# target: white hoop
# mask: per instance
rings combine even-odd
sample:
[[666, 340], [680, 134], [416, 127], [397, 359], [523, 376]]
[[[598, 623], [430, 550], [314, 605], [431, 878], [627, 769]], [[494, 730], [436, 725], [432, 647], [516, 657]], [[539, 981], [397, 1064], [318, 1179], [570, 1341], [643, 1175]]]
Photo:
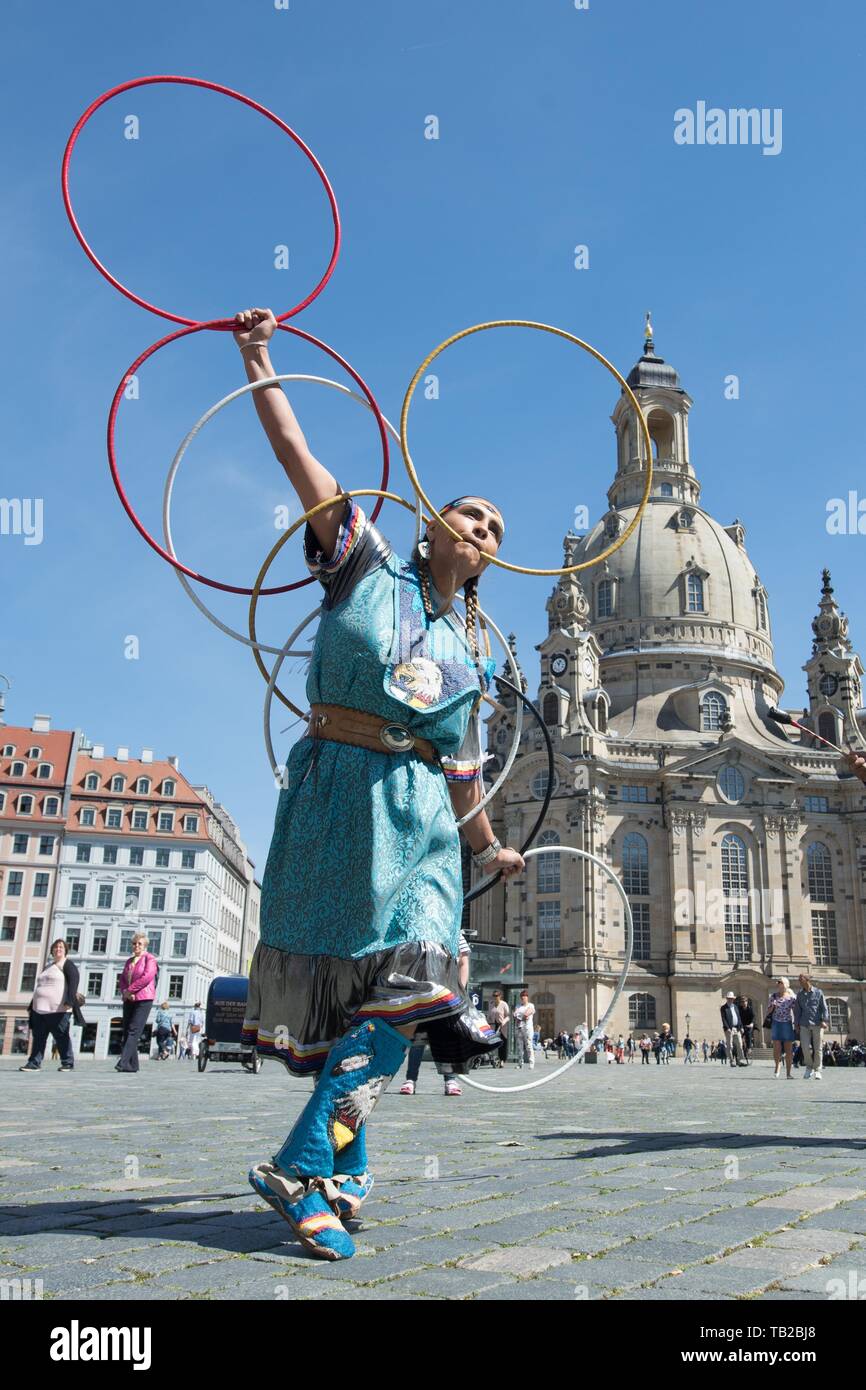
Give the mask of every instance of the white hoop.
[[[174, 559], [178, 559], [173, 543], [171, 528], [171, 511], [173, 488], [180, 463], [194, 438], [216, 413], [243, 394], [285, 381], [306, 381], [325, 385], [342, 392], [359, 402], [372, 412], [369, 400], [339, 382], [309, 374], [283, 374], [248, 383], [227, 395], [205, 412], [188, 433], [174, 456], [165, 484], [162, 515], [165, 548]], [[310, 652], [291, 652], [256, 641], [222, 622], [206, 605], [194, 590], [187, 577], [177, 568], [173, 567], [178, 579], [188, 596], [207, 619], [228, 636], [255, 650], [277, 656], [309, 656]], [[420, 537], [422, 520], [421, 499], [417, 495], [415, 516], [416, 540]], [[400, 439], [398, 430], [383, 416], [386, 427], [398, 443]]]
[[603, 1016], [576, 1054], [561, 1066], [545, 1076], [531, 1082], [515, 1086], [496, 1087], [475, 1081], [467, 1074], [461, 1078], [474, 1088], [499, 1095], [524, 1091], [544, 1085], [561, 1075], [577, 1062], [602, 1033], [625, 985], [631, 962], [633, 946], [633, 921], [631, 907], [622, 884], [611, 868], [598, 857], [588, 852], [567, 845], [538, 847], [526, 850], [524, 859], [543, 853], [557, 853], [568, 854], [590, 861], [605, 872], [616, 888], [624, 908], [626, 935], [624, 964], [619, 979]]

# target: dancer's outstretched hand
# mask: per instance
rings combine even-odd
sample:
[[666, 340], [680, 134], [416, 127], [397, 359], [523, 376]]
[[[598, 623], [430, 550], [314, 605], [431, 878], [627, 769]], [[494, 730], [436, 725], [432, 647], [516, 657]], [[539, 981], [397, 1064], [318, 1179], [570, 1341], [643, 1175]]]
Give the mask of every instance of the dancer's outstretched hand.
[[275, 317], [270, 309], [262, 308], [252, 308], [236, 313], [235, 320], [237, 327], [233, 332], [234, 339], [239, 348], [250, 342], [267, 343], [278, 329], [278, 325]]
[[495, 858], [483, 867], [483, 873], [490, 874], [501, 871], [504, 879], [512, 878], [525, 870], [525, 862], [522, 855], [511, 847], [503, 847]]

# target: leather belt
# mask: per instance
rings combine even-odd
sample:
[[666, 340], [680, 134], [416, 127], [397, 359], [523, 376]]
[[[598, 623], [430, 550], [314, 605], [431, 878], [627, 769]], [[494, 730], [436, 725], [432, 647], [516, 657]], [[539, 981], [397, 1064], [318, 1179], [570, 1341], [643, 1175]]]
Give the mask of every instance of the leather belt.
[[315, 739], [326, 739], [364, 747], [373, 751], [399, 753], [410, 751], [416, 754], [425, 762], [439, 764], [439, 753], [430, 741], [412, 734], [406, 726], [371, 713], [330, 704], [314, 704], [310, 708], [308, 736]]

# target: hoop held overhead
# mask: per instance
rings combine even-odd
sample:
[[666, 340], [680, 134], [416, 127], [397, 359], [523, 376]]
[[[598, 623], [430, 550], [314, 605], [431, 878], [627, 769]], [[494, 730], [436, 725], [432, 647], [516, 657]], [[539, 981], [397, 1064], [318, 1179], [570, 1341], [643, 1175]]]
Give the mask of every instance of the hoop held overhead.
[[[209, 327], [207, 324], [197, 324], [176, 331], [157, 341], [140, 355], [120, 380], [112, 402], [108, 420], [107, 441], [109, 464], [114, 485], [123, 506], [140, 535], [165, 561], [191, 578], [222, 591], [250, 595], [252, 590], [243, 586], [227, 584], [198, 573], [180, 562], [153, 538], [138, 517], [127, 497], [120, 478], [117, 462], [115, 436], [117, 414], [124, 390], [130, 377], [136, 373], [139, 367], [163, 346]], [[299, 337], [322, 350], [346, 370], [366, 396], [378, 425], [383, 452], [382, 489], [387, 486], [390, 468], [390, 455], [386, 424], [376, 401], [363, 379], [337, 351], [297, 326], [281, 323], [279, 329]], [[314, 576], [308, 575], [298, 581], [260, 591], [266, 594], [285, 593], [315, 582]], [[382, 507], [381, 498], [372, 511], [370, 519], [374, 521]]]
[[154, 84], [174, 84], [198, 87], [231, 97], [264, 116], [291, 138], [307, 157], [323, 184], [330, 206], [334, 230], [333, 248], [325, 272], [313, 290], [295, 306], [276, 317], [278, 323], [295, 315], [312, 302], [327, 284], [334, 270], [340, 252], [341, 234], [339, 213], [334, 192], [321, 164], [303, 140], [282, 119], [258, 102], [230, 88], [204, 79], [182, 76], [160, 75], [130, 80], [109, 90], [93, 101], [81, 116], [70, 134], [63, 157], [61, 172], [62, 195], [66, 212], [75, 235], [89, 259], [102, 276], [122, 294], [143, 308], [161, 317], [185, 326], [205, 326], [222, 332], [237, 327], [232, 319], [207, 321], [188, 318], [157, 307], [136, 294], [120, 282], [100, 261], [84, 236], [73, 210], [69, 187], [69, 169], [72, 154], [81, 131], [94, 113], [113, 97], [130, 90]]

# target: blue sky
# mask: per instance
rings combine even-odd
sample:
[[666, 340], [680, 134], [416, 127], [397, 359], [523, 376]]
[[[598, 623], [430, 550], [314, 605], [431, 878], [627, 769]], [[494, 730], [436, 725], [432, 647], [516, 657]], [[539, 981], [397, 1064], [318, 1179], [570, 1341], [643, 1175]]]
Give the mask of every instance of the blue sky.
[[[59, 197], [62, 150], [77, 117], [101, 91], [140, 75], [167, 73], [204, 77], [248, 94], [280, 115], [314, 150], [335, 186], [345, 245], [330, 285], [294, 322], [347, 357], [395, 424], [415, 366], [445, 336], [485, 318], [522, 317], [558, 324], [593, 343], [626, 373], [640, 352], [644, 311], [652, 309], [658, 351], [676, 365], [692, 398], [691, 457], [703, 485], [702, 504], [721, 521], [744, 520], [749, 553], [767, 590], [786, 703], [801, 705], [821, 568], [827, 564], [857, 647], [866, 652], [866, 618], [860, 600], [865, 536], [827, 534], [827, 500], [866, 488], [860, 406], [864, 365], [863, 184], [859, 152], [865, 19], [853, 2], [823, 8], [592, 0], [584, 12], [567, 0], [449, 0], [438, 3], [330, 0], [196, 0], [37, 6], [6, 0], [1, 244], [5, 287], [2, 495], [44, 499], [42, 544], [0, 535], [0, 669], [13, 680], [6, 721], [27, 724], [38, 710], [104, 744], [179, 754], [182, 771], [226, 802], [263, 873], [276, 797], [262, 739], [263, 682], [248, 651], [207, 624], [123, 513], [106, 468], [105, 421], [115, 386], [136, 355], [172, 327], [123, 298], [96, 273], [72, 235]], [[252, 303], [287, 309], [318, 280], [331, 250], [328, 206], [312, 169], [288, 137], [239, 103], [199, 90], [158, 85], [110, 101], [85, 128], [72, 161], [71, 190], [79, 219], [98, 256], [141, 296], [195, 319], [225, 316]], [[498, 500], [508, 519], [506, 559], [554, 567], [577, 504], [599, 516], [615, 465], [610, 415], [618, 389], [594, 361], [550, 335], [511, 330], [477, 335], [439, 360], [440, 399], [415, 401], [410, 424], [413, 455], [435, 501], [476, 489]], [[225, 409], [192, 446], [175, 489], [174, 543], [192, 568], [249, 586], [274, 539], [274, 506], [296, 502], [257, 424], [249, 400]], [[176, 447], [199, 414], [245, 379], [230, 336], [203, 332], [165, 348], [142, 369], [139, 400], [122, 402], [117, 439], [126, 491], [159, 540], [163, 482]], [[350, 487], [378, 486], [382, 456], [370, 412], [324, 388], [301, 383], [288, 389], [313, 451]], [[706, 106], [782, 109], [782, 150], [674, 143], [675, 111]], [[482, 601], [503, 630], [517, 632], [520, 658], [534, 689], [552, 579], [487, 574]], [[261, 601], [261, 636], [277, 645], [318, 600], [315, 587]], [[322, 355], [284, 333], [274, 355], [279, 369], [346, 378]], [[243, 598], [200, 590], [226, 623], [245, 626]], [[409, 543], [409, 520], [389, 506], [379, 522], [399, 550]], [[300, 547], [288, 544], [275, 582], [301, 578]], [[279, 710], [272, 723], [279, 757], [297, 736]], [[392, 449], [392, 486], [412, 495], [397, 446]], [[284, 688], [301, 703], [301, 677], [289, 670]], [[575, 245], [589, 246], [589, 269], [573, 268]], [[727, 375], [740, 377], [740, 399], [724, 399]], [[274, 268], [274, 247], [289, 246], [289, 269]], [[139, 140], [123, 137], [127, 116], [138, 116]], [[127, 636], [139, 639], [139, 659], [124, 658]], [[428, 116], [438, 117], [439, 139], [424, 139]]]

